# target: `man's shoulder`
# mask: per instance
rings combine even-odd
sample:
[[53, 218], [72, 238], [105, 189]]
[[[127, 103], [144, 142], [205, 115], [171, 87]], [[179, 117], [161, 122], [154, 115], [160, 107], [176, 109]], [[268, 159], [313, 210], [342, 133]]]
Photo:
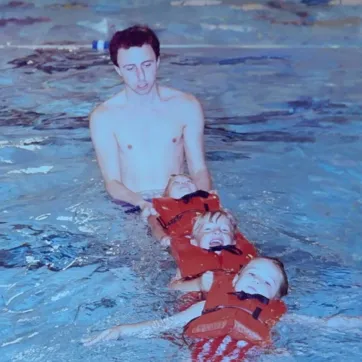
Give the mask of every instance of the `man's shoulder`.
[[103, 123], [111, 124], [113, 119], [112, 114], [114, 114], [116, 107], [118, 112], [122, 107], [122, 96], [121, 94], [117, 94], [111, 98], [96, 107], [91, 113], [89, 117], [91, 126], [100, 123], [105, 124]]
[[91, 121], [94, 121], [102, 117], [108, 112], [109, 112], [109, 107], [108, 107], [106, 102], [96, 106], [91, 112], [89, 117]]
[[169, 87], [162, 87], [161, 90], [162, 97], [168, 101], [181, 106], [199, 106], [200, 104], [199, 100], [193, 95], [189, 93], [173, 88]]
[[104, 127], [108, 124], [109, 126], [109, 120], [108, 113], [109, 115], [109, 110], [105, 103], [98, 105], [91, 113], [89, 117], [89, 126], [92, 132], [96, 131], [97, 129], [97, 133], [101, 130], [105, 131], [108, 127]]

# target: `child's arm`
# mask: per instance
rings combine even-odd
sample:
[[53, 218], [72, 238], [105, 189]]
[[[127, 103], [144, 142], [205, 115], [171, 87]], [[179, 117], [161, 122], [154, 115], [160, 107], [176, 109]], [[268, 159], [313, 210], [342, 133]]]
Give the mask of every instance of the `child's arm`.
[[200, 291], [201, 291], [201, 277], [198, 277], [193, 279], [187, 280], [173, 278], [169, 284], [169, 288], [173, 290], [177, 290], [185, 292]]
[[186, 292], [197, 291], [201, 291], [201, 286], [200, 281], [201, 283], [201, 278], [199, 277], [193, 279], [187, 280], [182, 279], [180, 270], [179, 267], [176, 271], [176, 274], [169, 284], [169, 288], [173, 290], [177, 290]]
[[151, 229], [152, 234], [156, 239], [157, 240], [161, 242], [162, 246], [166, 247], [170, 245], [171, 238], [166, 234], [163, 228], [158, 221], [156, 216], [152, 215], [148, 217], [148, 223]]
[[339, 329], [340, 328], [347, 329], [362, 328], [362, 317], [360, 316], [352, 317], [354, 316], [345, 316], [337, 315], [326, 317], [317, 317], [301, 315], [293, 314], [287, 314], [283, 317], [283, 321], [294, 323], [320, 324], [320, 326]]
[[159, 335], [167, 331], [184, 326], [193, 319], [201, 315], [205, 302], [203, 301], [193, 305], [186, 310], [169, 317], [162, 319], [131, 324], [126, 324], [113, 327], [102, 332], [96, 336], [86, 339], [82, 341], [85, 346], [89, 346], [102, 341], [115, 340], [121, 337], [128, 337], [147, 338]]
[[199, 277], [189, 280], [185, 280], [181, 279], [180, 272], [178, 268], [175, 278], [170, 282], [169, 287], [170, 289], [184, 291], [184, 292], [199, 291], [209, 291], [211, 287], [213, 280], [213, 272], [210, 271], [206, 272]]

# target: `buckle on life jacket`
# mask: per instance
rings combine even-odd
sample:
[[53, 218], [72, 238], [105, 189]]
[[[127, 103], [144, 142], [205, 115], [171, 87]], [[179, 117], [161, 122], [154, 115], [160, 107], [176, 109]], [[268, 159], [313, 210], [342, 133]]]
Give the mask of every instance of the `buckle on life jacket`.
[[266, 297], [260, 294], [250, 294], [243, 291], [239, 291], [241, 292], [231, 292], [227, 294], [238, 296], [236, 297], [240, 300], [255, 299], [262, 303], [263, 304], [268, 305], [269, 303], [269, 298]]
[[199, 197], [203, 198], [207, 198], [209, 197], [209, 193], [203, 190], [199, 190], [192, 193], [185, 195], [181, 198], [179, 199], [181, 200], [186, 204], [188, 204], [192, 198]]
[[[268, 305], [270, 300], [266, 297], [260, 294], [250, 294], [243, 291], [239, 291], [241, 292], [232, 292], [227, 294], [236, 295], [239, 300], [255, 299], [259, 301], [259, 302], [263, 304]], [[257, 321], [262, 311], [262, 308], [258, 307], [256, 307], [252, 314], [252, 317]]]
[[252, 314], [252, 317], [257, 320], [258, 319], [260, 314], [262, 311], [263, 310], [259, 307], [256, 307], [256, 308]]
[[243, 253], [241, 250], [234, 245], [228, 245], [224, 246], [222, 245], [218, 245], [220, 246], [215, 246], [208, 249], [209, 251], [213, 252], [217, 251], [221, 251], [224, 250], [236, 255], [242, 255]]

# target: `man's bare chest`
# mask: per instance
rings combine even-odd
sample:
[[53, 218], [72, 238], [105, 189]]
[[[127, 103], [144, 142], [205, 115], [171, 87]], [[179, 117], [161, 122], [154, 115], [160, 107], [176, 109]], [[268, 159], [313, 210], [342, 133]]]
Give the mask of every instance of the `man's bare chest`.
[[171, 151], [172, 147], [176, 147], [180, 145], [182, 141], [183, 129], [181, 122], [176, 121], [171, 118], [161, 118], [156, 119], [152, 117], [146, 120], [135, 120], [129, 119], [127, 123], [123, 121], [116, 130], [115, 134], [119, 148], [123, 151], [132, 150], [154, 150], [154, 151], [167, 148]]

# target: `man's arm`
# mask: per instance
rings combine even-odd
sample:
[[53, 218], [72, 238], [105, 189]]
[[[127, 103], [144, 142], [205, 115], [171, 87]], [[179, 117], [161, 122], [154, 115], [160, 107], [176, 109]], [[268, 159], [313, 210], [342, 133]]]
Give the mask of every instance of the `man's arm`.
[[106, 189], [110, 196], [114, 199], [124, 201], [133, 205], [141, 206], [144, 201], [141, 196], [133, 192], [123, 185], [121, 178], [121, 166], [119, 158], [118, 147], [116, 139], [111, 126], [110, 127], [108, 113], [104, 106], [101, 106], [92, 112], [90, 119], [90, 128], [92, 141], [94, 146], [99, 166], [102, 174]]
[[189, 172], [193, 180], [199, 189], [207, 191], [211, 190], [212, 184], [210, 175], [206, 165], [204, 145], [204, 124], [205, 122], [202, 108], [198, 100], [191, 96], [189, 96], [185, 101], [183, 112], [186, 122], [184, 129], [184, 144], [187, 163]]

